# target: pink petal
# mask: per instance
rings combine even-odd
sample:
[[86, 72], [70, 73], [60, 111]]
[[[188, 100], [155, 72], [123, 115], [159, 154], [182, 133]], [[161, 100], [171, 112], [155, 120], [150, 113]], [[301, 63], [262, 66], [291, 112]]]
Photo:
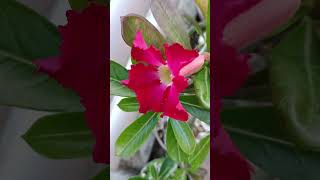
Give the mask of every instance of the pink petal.
[[133, 46], [144, 50], [148, 48], [148, 47], [145, 41], [144, 40], [143, 35], [141, 31], [137, 31], [135, 38], [133, 42]]
[[173, 84], [170, 86], [168, 86], [165, 92], [164, 97], [164, 104], [163, 108], [164, 116], [168, 116], [174, 119], [183, 121], [187, 121], [188, 119], [188, 114], [180, 102], [179, 97], [180, 94], [188, 85], [187, 79], [181, 76], [178, 76], [173, 79]]
[[61, 52], [60, 56], [58, 58], [39, 61], [36, 62], [40, 71], [45, 72], [55, 79], [66, 88], [73, 89], [81, 98], [81, 102], [86, 109], [85, 114], [88, 124], [96, 140], [96, 144], [94, 148], [94, 161], [101, 163], [109, 163], [109, 151], [108, 146], [109, 136], [109, 131], [107, 119], [107, 91], [106, 93], [107, 83], [106, 73], [107, 71], [107, 52], [109, 43], [107, 41], [107, 28], [108, 21], [107, 14], [108, 12], [105, 6], [92, 5], [82, 12], [67, 11], [68, 25], [59, 27], [59, 29], [62, 39], [62, 43], [60, 48]]
[[158, 71], [155, 67], [151, 66], [147, 66], [143, 64], [137, 64], [131, 66], [131, 70], [129, 72], [129, 79], [125, 81], [128, 83], [124, 85], [126, 85], [136, 93], [138, 102], [139, 102], [140, 107], [139, 112], [144, 113], [148, 112], [146, 111], [162, 112], [162, 103], [164, 92], [166, 88], [166, 86], [160, 82]]
[[213, 38], [213, 42], [216, 43], [222, 43], [223, 32], [225, 27], [229, 22], [240, 14], [248, 10], [255, 5], [261, 1], [262, 0], [224, 0], [222, 1], [218, 1], [214, 2], [213, 8], [212, 11], [214, 13], [213, 17], [214, 27], [212, 30], [213, 35], [214, 34]]
[[211, 147], [213, 150], [212, 160], [213, 172], [213, 179], [220, 180], [250, 180], [251, 176], [252, 168], [235, 147], [227, 133], [222, 129], [221, 129], [218, 136], [214, 139], [213, 143], [213, 147]]
[[260, 39], [265, 37], [281, 25], [287, 22], [296, 12], [300, 5], [300, 0], [261, 0], [251, 8], [233, 18], [224, 28], [223, 37], [224, 40], [227, 44], [237, 48], [242, 48]]
[[185, 66], [190, 63], [194, 60], [199, 56], [198, 52], [195, 50], [189, 50], [185, 49], [179, 44], [176, 43], [169, 46], [170, 45], [165, 44], [165, 54], [167, 59], [167, 63], [171, 71], [174, 76], [178, 76], [181, 69]]
[[135, 38], [132, 48], [131, 53], [132, 58], [137, 61], [140, 62], [144, 62], [148, 64], [156, 66], [160, 66], [165, 63], [162, 57], [162, 55], [160, 51], [152, 46], [151, 46], [148, 48], [143, 38], [141, 31], [138, 31]]

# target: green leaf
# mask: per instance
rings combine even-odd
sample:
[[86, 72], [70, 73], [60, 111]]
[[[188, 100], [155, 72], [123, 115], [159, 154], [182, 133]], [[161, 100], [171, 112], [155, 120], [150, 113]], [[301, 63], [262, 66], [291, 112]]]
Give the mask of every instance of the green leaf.
[[41, 73], [37, 73], [37, 68], [33, 63], [33, 61], [50, 57], [57, 56], [59, 52], [60, 39], [56, 27], [45, 19], [30, 9], [21, 4], [11, 0], [2, 0], [0, 3], [0, 82], [0, 104], [46, 111], [82, 111], [82, 107], [80, 104], [79, 97], [72, 92], [63, 88], [55, 81], [51, 79], [46, 75]]
[[194, 170], [200, 167], [202, 164], [206, 159], [209, 153], [210, 149], [210, 134], [202, 139], [201, 140], [197, 145], [195, 151], [195, 153], [191, 156], [189, 158], [189, 163]]
[[195, 137], [194, 136], [192, 130], [187, 122], [184, 122], [176, 120], [170, 119], [169, 122], [170, 123], [176, 139], [178, 144], [183, 152], [190, 155], [194, 152], [196, 145]]
[[135, 97], [135, 96], [134, 92], [129, 89], [120, 82], [123, 80], [129, 79], [128, 78], [128, 71], [123, 67], [119, 64], [113, 61], [110, 61], [110, 95], [120, 96], [125, 97]]
[[171, 123], [168, 123], [168, 126], [166, 132], [166, 144], [168, 156], [173, 160], [177, 162], [188, 162], [188, 155], [184, 152], [183, 152], [178, 144], [172, 128]]
[[33, 124], [31, 128], [23, 135], [23, 139], [31, 146], [33, 150], [46, 157], [53, 159], [68, 159], [75, 158], [86, 157], [91, 155], [94, 142], [91, 132], [87, 127], [83, 113], [60, 113], [62, 114], [51, 115], [45, 116], [41, 118]]
[[121, 157], [128, 158], [138, 151], [140, 147], [144, 144], [152, 132], [152, 131], [155, 127], [159, 119], [160, 118], [158, 114], [150, 112], [144, 115], [143, 115], [131, 124], [123, 131], [119, 137], [116, 142], [116, 155]]
[[148, 179], [143, 177], [137, 176], [133, 176], [135, 177], [130, 177], [129, 180], [148, 180]]
[[210, 111], [203, 108], [199, 101], [197, 97], [193, 95], [184, 95], [186, 96], [181, 96], [180, 99], [181, 103], [188, 112], [193, 116], [209, 125], [210, 125]]
[[320, 165], [320, 152], [310, 151], [304, 151], [297, 149], [297, 147], [286, 138], [283, 131], [283, 125], [280, 119], [276, 116], [272, 107], [247, 107], [243, 108], [224, 109], [221, 116], [225, 129], [230, 133], [232, 139], [240, 149], [244, 156], [260, 168], [261, 168], [269, 174], [282, 180], [299, 180], [303, 179], [314, 180], [318, 179], [318, 173], [315, 173]]
[[291, 134], [291, 139], [301, 146], [308, 147], [313, 147], [320, 148], [320, 97], [320, 60], [319, 62], [320, 54], [320, 40], [315, 31], [313, 21], [306, 17], [303, 22], [294, 29], [288, 33], [286, 37], [272, 50], [271, 57], [271, 69], [270, 73], [273, 96], [273, 102], [283, 117], [286, 125], [286, 130]]
[[166, 41], [159, 31], [146, 19], [143, 17], [139, 15], [134, 14], [130, 14], [121, 18], [122, 28], [122, 36], [127, 45], [132, 46], [134, 38], [135, 38], [137, 31], [142, 31], [143, 36], [145, 40], [148, 45], [155, 45], [153, 46], [157, 48], [163, 50], [163, 46]]
[[159, 175], [160, 179], [165, 179], [171, 175], [172, 175], [172, 173], [176, 170], [177, 166], [177, 164], [169, 158], [166, 158], [163, 162], [160, 169]]
[[197, 96], [199, 99], [201, 103], [206, 109], [210, 109], [210, 71], [208, 67], [204, 66], [202, 70], [197, 73], [193, 78], [195, 91]]
[[87, 7], [88, 5], [88, 0], [68, 0], [70, 5], [73, 10], [81, 10]]
[[104, 169], [97, 175], [93, 178], [91, 179], [94, 180], [105, 180], [110, 179], [110, 167], [109, 166], [105, 169]]
[[156, 180], [158, 179], [158, 173], [154, 165], [150, 165], [149, 167], [148, 165], [148, 170], [149, 180], [150, 178]]
[[230, 130], [229, 128], [229, 132], [233, 140], [236, 144], [243, 154], [247, 158], [256, 165], [273, 176], [278, 178], [282, 180], [300, 180], [304, 179], [311, 180], [318, 180], [319, 178], [320, 156], [319, 152], [304, 151], [300, 151], [294, 148], [294, 145], [292, 144], [283, 143], [270, 140], [267, 138], [262, 137], [257, 134], [248, 133], [244, 131]]
[[138, 103], [136, 98], [134, 97], [128, 97], [130, 98], [125, 98], [121, 100], [118, 104], [118, 107], [122, 110], [126, 112], [134, 112], [139, 110], [139, 103]]
[[164, 32], [168, 39], [174, 42], [177, 42], [181, 44], [186, 48], [191, 49], [190, 40], [188, 33], [185, 29], [183, 29], [184, 18], [182, 14], [177, 13], [177, 9], [171, 5], [169, 1], [159, 0], [153, 0], [151, 6], [151, 10], [153, 14], [162, 31]]
[[187, 180], [187, 172], [186, 171], [181, 169], [177, 169], [173, 178], [175, 180]]

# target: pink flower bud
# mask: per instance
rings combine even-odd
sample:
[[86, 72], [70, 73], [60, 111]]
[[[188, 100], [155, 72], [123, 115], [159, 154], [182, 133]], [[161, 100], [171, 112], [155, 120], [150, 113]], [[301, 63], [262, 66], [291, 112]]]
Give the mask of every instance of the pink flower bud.
[[223, 41], [227, 44], [233, 47], [238, 48], [242, 48], [264, 37], [265, 37], [278, 27], [286, 23], [296, 12], [300, 5], [300, 0], [262, 0], [254, 6], [239, 15], [229, 22], [224, 29], [223, 36]]

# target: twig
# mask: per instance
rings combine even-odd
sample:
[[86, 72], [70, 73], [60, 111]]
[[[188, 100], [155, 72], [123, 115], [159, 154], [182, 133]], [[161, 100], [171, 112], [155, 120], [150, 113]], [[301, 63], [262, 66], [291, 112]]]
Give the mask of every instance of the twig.
[[160, 146], [166, 151], [167, 151], [166, 147], [159, 136], [158, 132], [156, 130], [154, 131], [153, 132], [153, 133]]

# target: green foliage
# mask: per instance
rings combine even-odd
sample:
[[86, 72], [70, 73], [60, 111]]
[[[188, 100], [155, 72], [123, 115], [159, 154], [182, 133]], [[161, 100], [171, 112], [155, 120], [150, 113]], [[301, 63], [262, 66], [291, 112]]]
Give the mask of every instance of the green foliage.
[[127, 97], [135, 97], [135, 96], [134, 92], [129, 89], [125, 86], [123, 85], [121, 81], [124, 80], [128, 79], [128, 71], [123, 67], [119, 64], [113, 61], [110, 61], [110, 95], [120, 96]]
[[194, 86], [196, 94], [199, 99], [200, 102], [205, 108], [210, 110], [210, 72], [209, 67], [204, 66], [203, 69], [196, 74], [193, 79], [194, 83]]
[[23, 139], [31, 146], [33, 150], [46, 157], [53, 159], [66, 159], [86, 157], [90, 156], [92, 152], [94, 141], [90, 131], [87, 126], [84, 117], [83, 113], [63, 113], [59, 114], [45, 116], [41, 118], [33, 124], [31, 128], [23, 135]]
[[189, 157], [189, 163], [194, 170], [198, 169], [206, 159], [209, 153], [210, 149], [210, 135], [209, 135], [200, 140], [200, 141], [197, 145], [193, 155]]
[[132, 46], [134, 38], [135, 38], [137, 31], [141, 31], [145, 40], [148, 45], [152, 45], [157, 48], [162, 50], [163, 52], [163, 46], [166, 41], [159, 31], [146, 19], [144, 17], [134, 14], [129, 14], [129, 15], [122, 17], [121, 20], [122, 35], [123, 39], [127, 44], [127, 45]]
[[65, 89], [55, 81], [51, 79], [46, 75], [41, 73], [37, 73], [37, 68], [33, 63], [33, 61], [58, 55], [60, 39], [56, 27], [47, 20], [28, 8], [21, 4], [11, 0], [5, 0], [0, 2], [0, 63], [0, 95], [0, 105], [7, 105], [46, 111], [82, 111], [78, 96], [70, 91]]
[[175, 8], [171, 5], [169, 1], [157, 0], [153, 0], [151, 4], [151, 10], [157, 22], [161, 28], [161, 29], [165, 34], [168, 40], [173, 42], [177, 42], [181, 44], [186, 48], [191, 48], [190, 41], [190, 37], [189, 39], [188, 33], [184, 28], [183, 30], [184, 19], [183, 15], [179, 14]]
[[304, 21], [286, 35], [282, 40], [271, 52], [271, 68], [270, 73], [273, 96], [273, 101], [275, 105], [280, 112], [281, 116], [285, 122], [287, 132], [291, 134], [290, 138], [301, 146], [320, 147], [319, 133], [320, 111], [319, 106], [320, 96], [319, 92], [320, 88], [320, 72], [318, 66], [320, 66], [319, 60], [320, 56], [320, 40], [314, 29], [314, 25], [311, 19], [305, 17]]
[[139, 149], [146, 141], [151, 134], [153, 129], [154, 129], [159, 119], [160, 118], [158, 114], [150, 112], [144, 115], [143, 115], [127, 127], [121, 134], [117, 140], [115, 146], [116, 144], [116, 155], [121, 157], [128, 158], [138, 151]]
[[166, 145], [168, 156], [173, 160], [177, 162], [188, 162], [188, 154], [184, 153], [178, 144], [172, 128], [171, 123], [168, 123], [166, 131]]
[[173, 132], [178, 144], [183, 152], [184, 152], [189, 155], [190, 155], [194, 152], [196, 145], [196, 143], [194, 135], [192, 131], [192, 130], [187, 122], [184, 122], [176, 120], [170, 119], [169, 122], [171, 125]]

